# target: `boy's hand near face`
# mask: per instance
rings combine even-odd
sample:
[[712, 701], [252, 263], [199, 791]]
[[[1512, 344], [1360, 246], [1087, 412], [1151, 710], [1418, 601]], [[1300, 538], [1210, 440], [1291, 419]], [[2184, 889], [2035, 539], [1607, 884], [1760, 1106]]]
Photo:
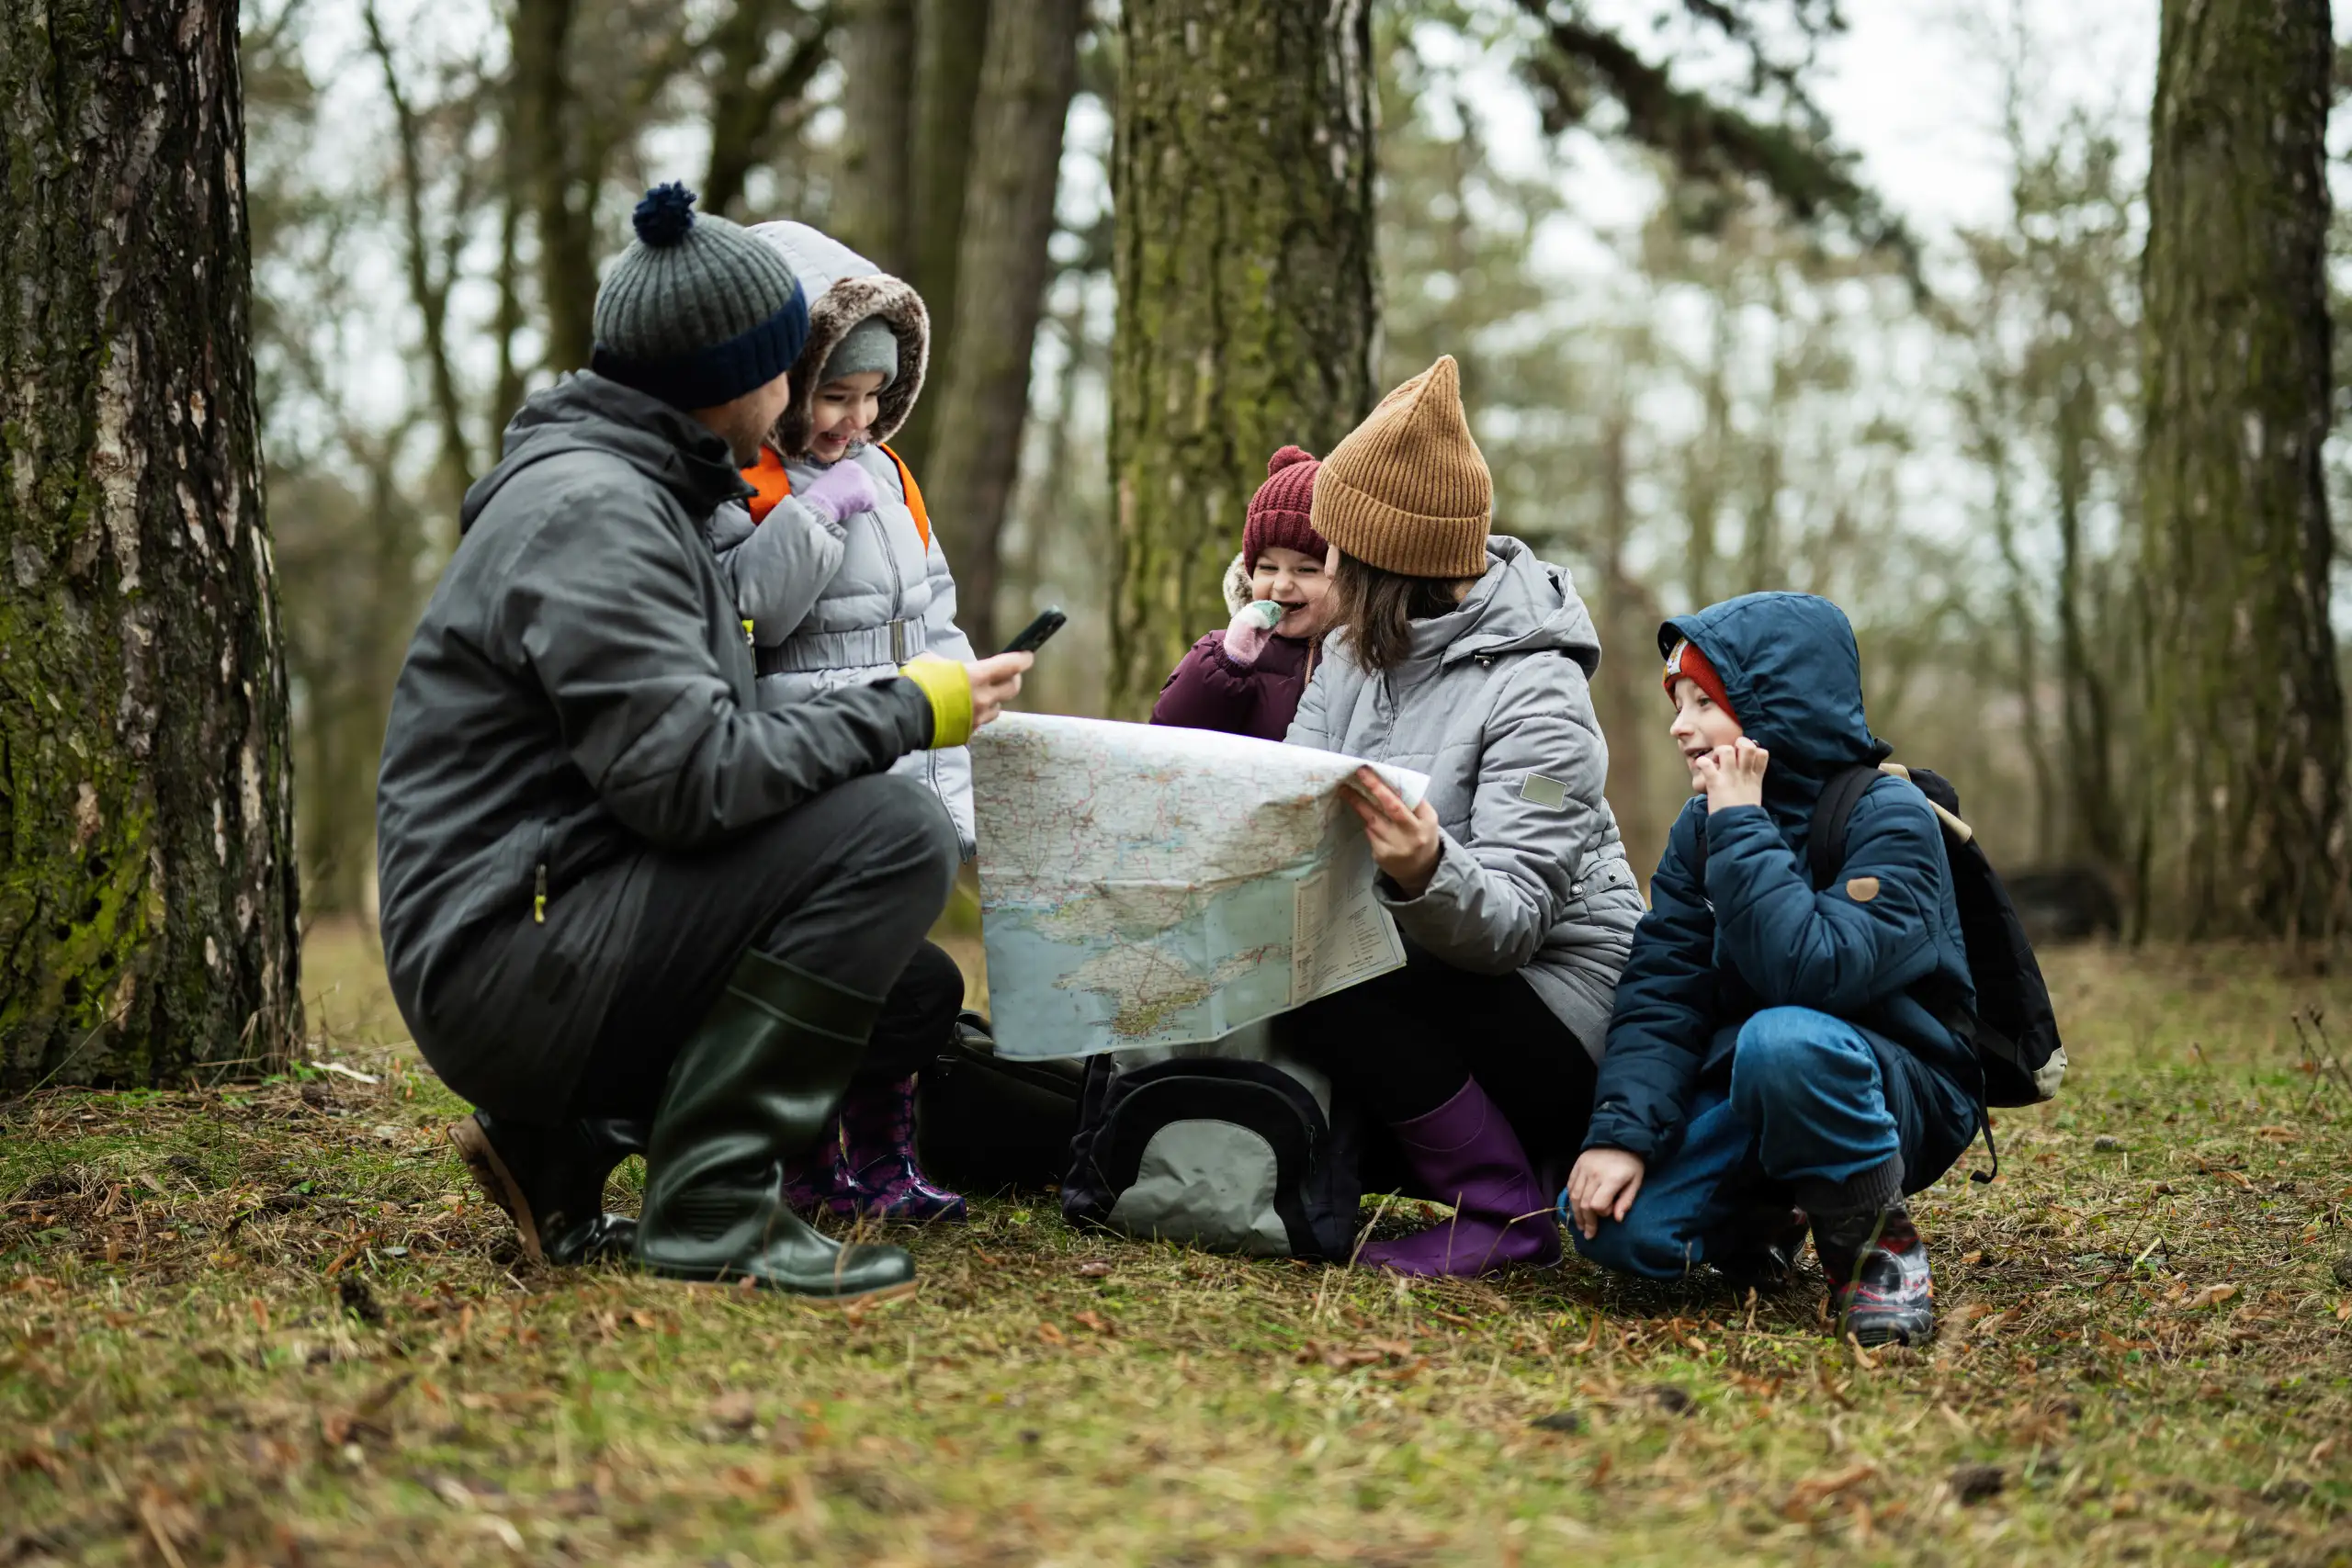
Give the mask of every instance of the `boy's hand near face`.
[[1588, 1242], [1594, 1239], [1603, 1218], [1622, 1223], [1629, 1213], [1645, 1175], [1645, 1162], [1641, 1156], [1621, 1149], [1598, 1147], [1583, 1151], [1572, 1170], [1566, 1191], [1573, 1224]]
[[1693, 779], [1707, 796], [1710, 814], [1737, 806], [1761, 806], [1763, 802], [1763, 783], [1770, 761], [1770, 752], [1744, 736], [1731, 745], [1719, 747], [1692, 760]]

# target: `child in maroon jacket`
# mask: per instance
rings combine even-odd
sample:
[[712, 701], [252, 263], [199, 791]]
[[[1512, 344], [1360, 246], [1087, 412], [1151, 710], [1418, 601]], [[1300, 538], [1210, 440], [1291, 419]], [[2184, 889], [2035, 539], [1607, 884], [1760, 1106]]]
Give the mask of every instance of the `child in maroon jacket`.
[[1284, 446], [1269, 461], [1267, 477], [1247, 509], [1243, 549], [1226, 576], [1226, 596], [1234, 617], [1227, 629], [1204, 635], [1169, 677], [1150, 716], [1154, 724], [1217, 730], [1280, 742], [1283, 740], [1306, 688], [1328, 615], [1332, 560], [1329, 546], [1310, 524], [1309, 506], [1318, 460], [1295, 446]]

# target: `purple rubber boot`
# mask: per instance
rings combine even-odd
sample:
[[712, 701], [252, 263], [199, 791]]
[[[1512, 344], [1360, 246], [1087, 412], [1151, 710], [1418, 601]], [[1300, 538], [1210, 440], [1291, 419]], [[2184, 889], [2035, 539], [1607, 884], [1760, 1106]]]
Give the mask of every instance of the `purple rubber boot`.
[[968, 1218], [965, 1197], [933, 1185], [920, 1168], [915, 1155], [915, 1080], [911, 1076], [887, 1084], [854, 1083], [843, 1104], [841, 1184], [849, 1190], [833, 1200], [835, 1212], [913, 1223], [962, 1222]]
[[1417, 1276], [1475, 1276], [1518, 1264], [1549, 1268], [1561, 1258], [1561, 1245], [1551, 1201], [1539, 1186], [1521, 1142], [1506, 1118], [1474, 1078], [1438, 1109], [1392, 1127], [1408, 1166], [1430, 1197], [1454, 1204], [1454, 1218], [1400, 1241], [1364, 1246], [1358, 1256], [1362, 1264]]
[[855, 1212], [854, 1193], [843, 1161], [842, 1124], [838, 1114], [829, 1122], [822, 1138], [800, 1158], [786, 1163], [784, 1195], [788, 1205], [803, 1218], [814, 1218], [827, 1213], [850, 1214]]

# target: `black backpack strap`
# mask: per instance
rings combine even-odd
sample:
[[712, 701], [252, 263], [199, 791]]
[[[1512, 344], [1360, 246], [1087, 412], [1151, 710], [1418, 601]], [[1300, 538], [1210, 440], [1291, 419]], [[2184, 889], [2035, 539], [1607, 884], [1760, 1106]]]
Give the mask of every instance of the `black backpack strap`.
[[1817, 798], [1808, 835], [1807, 860], [1812, 885], [1817, 892], [1834, 880], [1844, 861], [1848, 826], [1853, 808], [1881, 773], [1875, 766], [1857, 764], [1830, 776]]

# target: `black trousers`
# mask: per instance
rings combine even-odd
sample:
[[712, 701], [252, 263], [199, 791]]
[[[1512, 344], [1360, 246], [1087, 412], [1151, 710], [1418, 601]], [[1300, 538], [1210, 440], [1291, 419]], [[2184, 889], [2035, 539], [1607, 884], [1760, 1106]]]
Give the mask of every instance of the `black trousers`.
[[964, 987], [952, 959], [924, 940], [945, 903], [959, 858], [953, 824], [934, 794], [909, 779], [876, 776], [853, 781], [719, 846], [682, 854], [649, 852], [635, 871], [650, 880], [647, 911], [634, 941], [616, 957], [621, 972], [568, 1111], [569, 1114], [650, 1117], [679, 1048], [712, 1006], [741, 955], [753, 949], [862, 995], [887, 999], [862, 1069], [900, 1077], [946, 1044]]
[[[1571, 1162], [1589, 1120], [1596, 1077], [1595, 1060], [1520, 975], [1483, 976], [1458, 969], [1408, 946], [1407, 967], [1299, 1008], [1279, 1021], [1286, 1040], [1333, 1076], [1334, 1082], [1383, 1123], [1393, 1125], [1435, 1111], [1474, 1078], [1505, 1114], [1537, 1168]], [[1382, 1190], [1384, 1172], [1366, 1172], [1366, 1190]]]
[[953, 957], [927, 940], [920, 945], [889, 993], [858, 1073], [859, 1079], [891, 1082], [923, 1071], [950, 1045], [965, 996], [965, 980]]

